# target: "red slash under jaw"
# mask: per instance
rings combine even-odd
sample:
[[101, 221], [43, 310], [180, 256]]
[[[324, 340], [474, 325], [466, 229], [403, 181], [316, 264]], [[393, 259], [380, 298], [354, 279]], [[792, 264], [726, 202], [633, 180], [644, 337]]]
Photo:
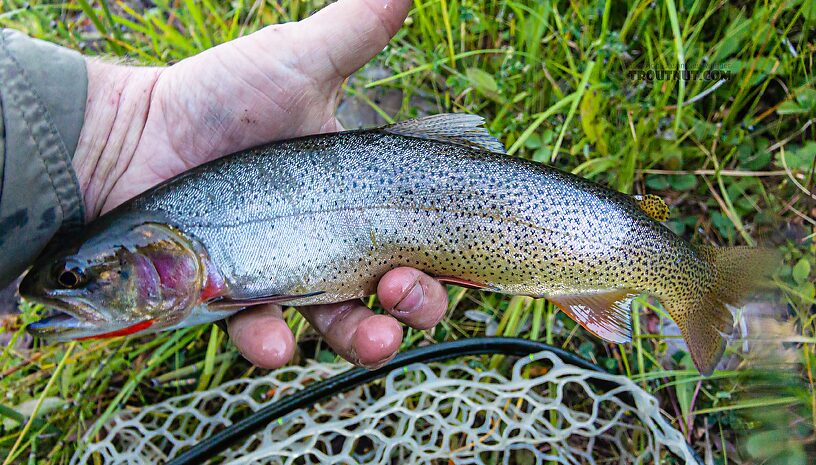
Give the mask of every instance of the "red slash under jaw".
[[140, 322], [125, 328], [101, 334], [76, 338], [77, 341], [98, 339], [129, 335], [146, 329], [153, 325], [155, 320], [152, 319]]

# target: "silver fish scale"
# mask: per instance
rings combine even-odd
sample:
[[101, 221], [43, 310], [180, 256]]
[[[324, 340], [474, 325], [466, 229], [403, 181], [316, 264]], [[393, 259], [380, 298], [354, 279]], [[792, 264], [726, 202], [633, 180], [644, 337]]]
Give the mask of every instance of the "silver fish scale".
[[662, 295], [689, 287], [687, 272], [706, 273], [693, 248], [643, 213], [630, 197], [544, 165], [452, 144], [389, 134], [379, 129], [310, 137], [274, 144], [220, 159], [170, 181], [130, 202], [121, 210], [159, 215], [200, 242], [225, 278], [234, 298], [324, 293], [291, 302], [298, 305], [335, 302], [372, 294], [381, 275], [398, 266], [412, 266], [437, 276], [451, 276], [477, 283], [501, 292], [539, 296], [598, 289], [631, 288]]

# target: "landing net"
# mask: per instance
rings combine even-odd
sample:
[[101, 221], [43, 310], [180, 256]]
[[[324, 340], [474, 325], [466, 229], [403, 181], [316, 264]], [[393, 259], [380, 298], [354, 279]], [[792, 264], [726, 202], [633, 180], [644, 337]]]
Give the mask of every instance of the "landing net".
[[[627, 378], [585, 370], [567, 364], [551, 353], [543, 352], [517, 360], [508, 378], [467, 358], [453, 363], [417, 364], [391, 372], [384, 380], [333, 397], [309, 410], [295, 412], [271, 424], [241, 444], [216, 457], [211, 463], [248, 464], [428, 464], [610, 464], [664, 463], [669, 456], [674, 463], [696, 463], [682, 435], [661, 416], [657, 400]], [[263, 377], [232, 380], [214, 389], [178, 396], [134, 412], [125, 409], [106, 423], [95, 443], [86, 438], [71, 463], [78, 464], [95, 463], [94, 457], [107, 464], [164, 463], [178, 453], [265, 405], [314, 383], [349, 369], [349, 364], [314, 364], [306, 366], [291, 366], [274, 371]], [[615, 389], [600, 390], [593, 380], [607, 380]]]

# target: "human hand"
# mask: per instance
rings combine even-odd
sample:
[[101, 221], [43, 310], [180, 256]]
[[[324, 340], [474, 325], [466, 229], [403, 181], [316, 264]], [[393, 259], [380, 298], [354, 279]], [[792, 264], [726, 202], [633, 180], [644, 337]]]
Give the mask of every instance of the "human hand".
[[[73, 162], [82, 190], [89, 220], [168, 178], [207, 161], [266, 142], [339, 129], [335, 114], [341, 84], [348, 76], [379, 53], [402, 24], [412, 1], [408, 0], [340, 0], [301, 22], [269, 26], [255, 33], [218, 46], [166, 68], [120, 66], [89, 59], [87, 64], [89, 85], [85, 120]], [[395, 355], [403, 336], [399, 321], [424, 330], [441, 321], [447, 306], [447, 294], [443, 285], [417, 270], [401, 267], [386, 274], [379, 283], [378, 294], [381, 304], [393, 316], [377, 315], [357, 301], [298, 309], [340, 355], [352, 362], [370, 367], [381, 365]], [[260, 367], [273, 368], [286, 364], [295, 350], [294, 338], [277, 305], [265, 305], [243, 311], [228, 321], [230, 337], [246, 358]]]

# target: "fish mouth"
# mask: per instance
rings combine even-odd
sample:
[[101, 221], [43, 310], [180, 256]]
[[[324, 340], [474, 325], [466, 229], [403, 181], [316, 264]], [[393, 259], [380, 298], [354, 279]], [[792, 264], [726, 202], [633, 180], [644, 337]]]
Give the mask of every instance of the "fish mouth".
[[[55, 306], [52, 300], [45, 298], [27, 298], [31, 302], [43, 304], [50, 307], [50, 315], [26, 326], [26, 331], [33, 335], [44, 339], [48, 342], [63, 342], [105, 338], [130, 335], [150, 328], [158, 320], [150, 319], [138, 321], [116, 322], [112, 323], [101, 318], [96, 311], [61, 301]], [[71, 306], [69, 309], [63, 308], [67, 305]]]
[[114, 325], [103, 322], [97, 323], [82, 319], [70, 313], [55, 309], [53, 314], [26, 326], [26, 331], [35, 336], [45, 339], [49, 342], [63, 342], [105, 338], [130, 335], [150, 328], [157, 320], [151, 319]]
[[49, 315], [26, 326], [26, 330], [31, 334], [52, 341], [66, 341], [99, 333], [105, 331], [105, 322], [101, 320], [96, 312], [63, 302], [47, 298], [39, 298], [25, 297], [28, 301], [41, 304], [50, 309]]
[[35, 336], [56, 341], [67, 341], [99, 333], [102, 328], [93, 323], [81, 319], [71, 314], [56, 309], [52, 315], [31, 323], [26, 326], [26, 331]]

